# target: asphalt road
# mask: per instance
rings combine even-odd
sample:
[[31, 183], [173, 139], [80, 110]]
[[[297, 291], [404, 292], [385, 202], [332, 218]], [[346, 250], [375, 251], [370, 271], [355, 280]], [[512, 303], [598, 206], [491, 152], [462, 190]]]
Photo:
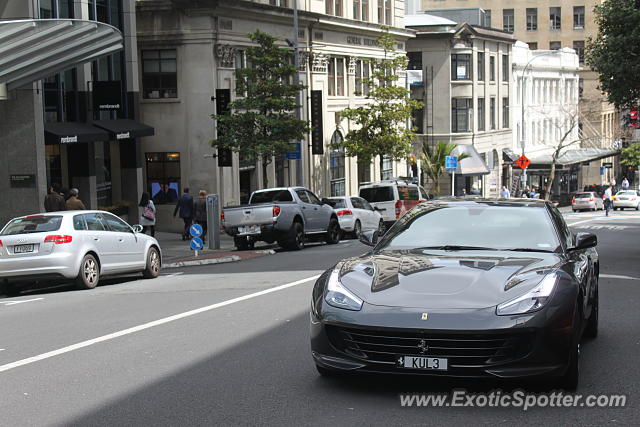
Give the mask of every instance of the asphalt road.
[[30, 425], [386, 425], [557, 424], [568, 425], [637, 424], [640, 414], [640, 370], [637, 362], [640, 351], [640, 272], [637, 249], [640, 238], [640, 213], [616, 212], [609, 219], [598, 213], [565, 214], [574, 231], [589, 231], [598, 235], [601, 261], [599, 338], [583, 343], [582, 378], [577, 394], [627, 394], [626, 408], [536, 408], [526, 411], [516, 408], [401, 408], [399, 392], [448, 392], [461, 387], [475, 392], [521, 388], [535, 392], [542, 391], [540, 384], [361, 376], [333, 379], [318, 377], [309, 354], [308, 311], [312, 278], [341, 258], [363, 252], [367, 248], [352, 240], [334, 246], [314, 245], [301, 252], [287, 252], [243, 262], [163, 271], [162, 278], [147, 281], [132, 277], [111, 280], [93, 291], [75, 291], [65, 287], [26, 293], [16, 298], [0, 298], [0, 426]]

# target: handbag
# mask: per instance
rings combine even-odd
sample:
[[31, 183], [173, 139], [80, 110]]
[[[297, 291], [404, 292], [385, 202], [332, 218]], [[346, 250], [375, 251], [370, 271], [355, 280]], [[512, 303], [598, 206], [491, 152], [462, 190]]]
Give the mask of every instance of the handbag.
[[148, 220], [151, 221], [155, 221], [155, 213], [151, 207], [149, 206], [151, 205], [148, 205], [144, 207], [143, 212], [143, 217]]

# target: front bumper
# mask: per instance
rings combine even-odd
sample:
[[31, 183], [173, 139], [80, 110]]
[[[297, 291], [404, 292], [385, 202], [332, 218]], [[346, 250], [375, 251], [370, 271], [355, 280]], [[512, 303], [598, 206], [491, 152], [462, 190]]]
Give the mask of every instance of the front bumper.
[[[475, 310], [453, 310], [428, 313], [428, 321], [421, 320], [423, 310], [374, 306], [365, 303], [361, 311], [342, 313], [348, 310], [333, 309], [320, 315], [312, 311], [310, 324], [312, 357], [317, 365], [333, 370], [404, 374], [484, 378], [492, 377], [509, 378], [540, 376], [561, 376], [565, 371], [568, 363], [571, 346], [577, 334], [573, 324], [573, 313], [557, 307], [548, 307], [534, 314], [514, 316], [497, 316], [494, 308]], [[400, 356], [417, 356], [447, 358], [449, 367], [447, 371], [405, 369], [398, 367], [396, 362]], [[430, 349], [425, 351], [420, 348], [420, 342], [426, 343]]]

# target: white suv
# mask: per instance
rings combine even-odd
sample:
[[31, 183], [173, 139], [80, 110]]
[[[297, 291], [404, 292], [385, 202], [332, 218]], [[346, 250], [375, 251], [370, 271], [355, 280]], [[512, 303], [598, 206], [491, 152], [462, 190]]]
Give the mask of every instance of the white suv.
[[361, 184], [359, 190], [359, 196], [369, 202], [381, 215], [387, 227], [391, 225], [405, 213], [421, 202], [428, 200], [428, 196], [424, 188], [420, 186], [401, 179], [394, 179], [375, 182], [370, 182]]

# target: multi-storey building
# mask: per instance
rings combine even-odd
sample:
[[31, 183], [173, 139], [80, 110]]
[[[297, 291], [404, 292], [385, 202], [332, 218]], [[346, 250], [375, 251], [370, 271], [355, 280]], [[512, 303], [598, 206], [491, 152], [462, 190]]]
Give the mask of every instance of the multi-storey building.
[[[294, 13], [292, 0], [228, 1], [193, 2], [177, 0], [137, 0], [139, 54], [142, 59], [141, 81], [142, 91], [141, 109], [143, 120], [156, 127], [156, 135], [144, 142], [146, 165], [146, 186], [153, 195], [164, 185], [172, 187], [179, 193], [182, 188], [202, 189], [219, 194], [224, 206], [246, 202], [248, 195], [263, 185], [262, 168], [244, 159], [241, 154], [233, 154], [230, 166], [221, 166], [210, 157], [216, 153], [209, 143], [216, 135], [215, 123], [210, 117], [236, 98], [234, 69], [246, 67], [244, 51], [251, 43], [247, 35], [257, 29], [277, 37], [282, 47], [289, 48], [293, 43]], [[329, 149], [330, 142], [339, 142], [354, 125], [339, 115], [341, 110], [370, 102], [363, 79], [370, 76], [367, 59], [382, 58], [385, 52], [376, 44], [384, 25], [397, 40], [397, 54], [405, 54], [405, 42], [413, 34], [404, 28], [404, 0], [312, 0], [297, 2], [299, 20], [297, 42], [300, 47], [300, 80], [307, 87], [302, 93], [301, 113], [303, 119], [311, 119], [315, 131], [307, 136], [301, 148], [302, 180], [297, 179], [296, 161], [277, 156], [267, 169], [267, 186], [304, 184], [321, 196], [357, 194], [358, 183], [380, 177], [379, 162], [375, 161], [370, 165], [358, 164], [354, 158], [346, 158], [343, 151]], [[408, 164], [384, 161], [385, 176], [406, 176]], [[166, 229], [176, 225], [162, 222], [172, 207], [160, 205], [160, 226]], [[404, 75], [399, 84], [404, 84]]]
[[[497, 196], [501, 183], [510, 169], [503, 170], [502, 149], [511, 148], [513, 139], [511, 109], [512, 88], [511, 73], [511, 51], [514, 40], [511, 34], [499, 30], [477, 27], [426, 14], [406, 15], [406, 27], [416, 31], [416, 38], [409, 40], [407, 46], [412, 97], [423, 101], [425, 109], [415, 113], [414, 122], [421, 140], [433, 146], [441, 141], [457, 144], [459, 152], [471, 156], [460, 162], [455, 192], [459, 195], [464, 187], [468, 193], [474, 187], [490, 198]], [[451, 191], [448, 175], [441, 184], [444, 193]]]
[[[579, 75], [580, 108], [583, 118], [581, 122], [581, 135], [590, 141], [599, 140], [599, 148], [610, 149], [615, 139], [620, 135], [616, 112], [613, 106], [607, 102], [598, 88], [598, 77], [584, 62], [585, 42], [590, 37], [595, 37], [598, 31], [593, 8], [603, 0], [542, 0], [538, 1], [508, 0], [422, 0], [422, 9], [434, 13], [441, 9], [458, 8], [482, 8], [485, 12], [484, 26], [502, 29], [513, 34], [515, 38], [528, 44], [531, 49], [547, 49], [554, 50], [566, 47], [574, 49], [578, 55], [581, 68]], [[596, 174], [599, 166], [594, 164]], [[603, 161], [609, 163], [613, 159], [607, 159]]]

